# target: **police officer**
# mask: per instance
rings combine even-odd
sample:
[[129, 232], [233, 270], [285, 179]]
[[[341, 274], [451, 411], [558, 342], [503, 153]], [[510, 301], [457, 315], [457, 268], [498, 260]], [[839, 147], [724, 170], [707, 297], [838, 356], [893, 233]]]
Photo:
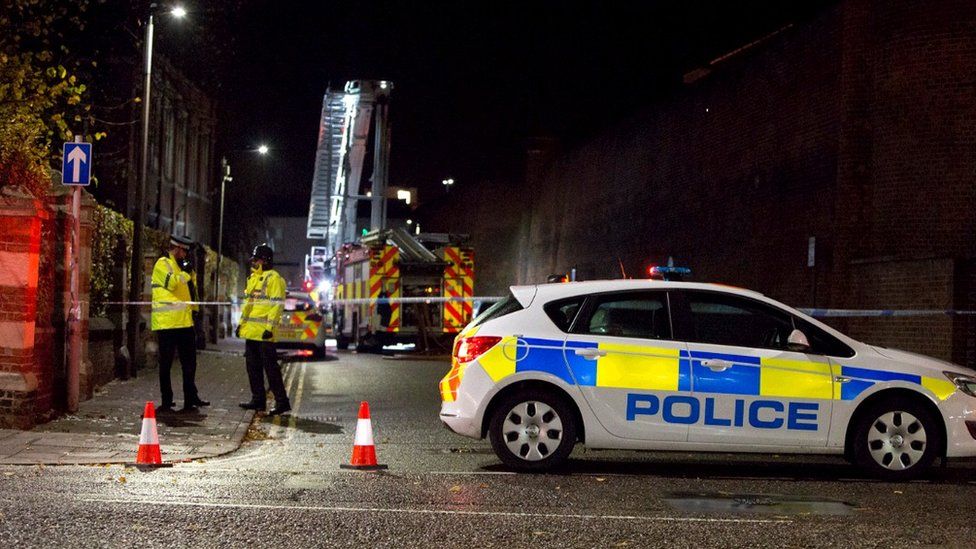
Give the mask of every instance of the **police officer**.
[[264, 375], [268, 377], [268, 384], [275, 398], [275, 407], [269, 411], [269, 415], [279, 415], [291, 410], [277, 357], [273, 331], [281, 318], [286, 291], [286, 281], [274, 270], [273, 251], [267, 244], [261, 244], [254, 248], [251, 259], [251, 274], [248, 279], [245, 291], [246, 302], [243, 306], [237, 336], [246, 339], [245, 358], [252, 396], [251, 401], [239, 404], [242, 408], [263, 411], [266, 406]]
[[209, 402], [202, 400], [199, 396], [195, 382], [196, 362], [196, 348], [191, 306], [185, 303], [192, 300], [188, 284], [193, 280], [192, 274], [181, 270], [180, 262], [185, 259], [192, 243], [190, 239], [173, 235], [170, 240], [168, 252], [156, 261], [152, 274], [152, 301], [151, 328], [156, 334], [158, 342], [159, 378], [162, 400], [159, 411], [171, 411], [175, 405], [170, 373], [174, 354], [178, 354], [182, 371], [184, 406], [183, 411], [191, 411], [200, 406], [208, 406]]

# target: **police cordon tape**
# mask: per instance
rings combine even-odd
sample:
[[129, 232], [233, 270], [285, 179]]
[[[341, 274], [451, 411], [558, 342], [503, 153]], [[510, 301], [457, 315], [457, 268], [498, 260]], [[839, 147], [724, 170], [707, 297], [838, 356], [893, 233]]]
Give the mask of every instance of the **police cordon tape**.
[[[976, 316], [976, 310], [936, 309], [836, 309], [798, 308], [802, 313], [819, 318], [859, 318], [882, 317], [955, 316]], [[421, 303], [430, 304], [452, 302], [494, 303], [505, 299], [499, 296], [473, 296], [471, 297], [417, 297], [344, 299], [330, 300], [326, 303], [338, 305], [366, 305], [380, 303], [416, 304]], [[162, 305], [231, 306], [243, 306], [244, 300], [238, 302], [224, 301], [185, 301], [159, 302]], [[154, 304], [150, 301], [110, 301], [108, 302], [90, 302], [89, 304], [109, 306], [149, 306]], [[275, 301], [273, 300], [253, 300], [254, 304]]]
[[862, 317], [906, 317], [929, 316], [971, 316], [976, 315], [976, 310], [932, 309], [863, 309], [810, 309], [800, 308], [799, 311], [811, 316], [821, 318], [838, 318], [845, 317], [849, 318]]
[[[400, 303], [404, 304], [421, 303], [428, 304], [450, 302], [476, 302], [492, 303], [503, 300], [503, 297], [489, 296], [487, 297], [414, 297], [392, 298], [368, 298], [348, 299], [328, 300], [328, 304], [337, 304], [342, 305], [346, 304], [355, 305], [381, 303]], [[237, 302], [223, 301], [161, 301], [156, 303], [160, 305], [179, 305], [216, 306], [244, 306], [245, 300]], [[150, 301], [110, 301], [108, 302], [89, 302], [90, 305], [119, 306], [149, 306], [154, 303]], [[279, 303], [285, 300], [267, 300], [258, 299], [249, 301], [254, 304], [265, 303]]]

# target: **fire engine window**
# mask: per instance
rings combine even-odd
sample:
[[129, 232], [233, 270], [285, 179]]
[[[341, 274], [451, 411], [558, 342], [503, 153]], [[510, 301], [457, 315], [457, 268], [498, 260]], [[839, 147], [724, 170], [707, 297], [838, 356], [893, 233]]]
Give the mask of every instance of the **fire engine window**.
[[583, 296], [559, 300], [547, 303], [544, 307], [545, 312], [553, 322], [561, 331], [568, 332], [584, 300]]
[[671, 339], [671, 331], [666, 292], [628, 292], [624, 293], [599, 295], [592, 298], [596, 301], [590, 309], [589, 317], [576, 331], [589, 334], [650, 339]]

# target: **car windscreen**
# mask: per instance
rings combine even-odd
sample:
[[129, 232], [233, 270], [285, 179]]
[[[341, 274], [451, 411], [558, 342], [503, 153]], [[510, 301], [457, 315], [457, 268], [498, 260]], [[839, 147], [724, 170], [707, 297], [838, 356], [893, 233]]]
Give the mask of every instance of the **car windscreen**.
[[309, 297], [297, 295], [289, 294], [285, 297], [284, 305], [284, 311], [296, 311], [300, 312], [309, 311], [314, 309], [314, 303]]
[[473, 319], [469, 326], [474, 327], [490, 320], [504, 316], [523, 309], [521, 305], [514, 296], [510, 295], [505, 298], [497, 302]]

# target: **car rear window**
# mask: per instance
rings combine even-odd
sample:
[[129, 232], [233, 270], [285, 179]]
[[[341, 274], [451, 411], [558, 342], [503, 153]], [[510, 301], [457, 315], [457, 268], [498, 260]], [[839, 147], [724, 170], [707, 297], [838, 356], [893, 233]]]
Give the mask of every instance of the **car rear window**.
[[578, 313], [586, 296], [578, 296], [570, 298], [563, 299], [547, 303], [544, 307], [546, 314], [559, 329], [564, 332], [569, 332], [572, 323]]
[[523, 308], [514, 296], [511, 295], [497, 302], [473, 319], [470, 325], [472, 327], [477, 326], [491, 320], [522, 310]]

